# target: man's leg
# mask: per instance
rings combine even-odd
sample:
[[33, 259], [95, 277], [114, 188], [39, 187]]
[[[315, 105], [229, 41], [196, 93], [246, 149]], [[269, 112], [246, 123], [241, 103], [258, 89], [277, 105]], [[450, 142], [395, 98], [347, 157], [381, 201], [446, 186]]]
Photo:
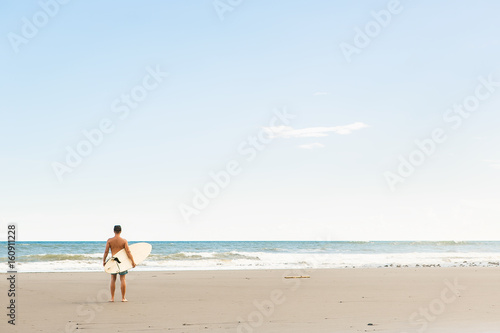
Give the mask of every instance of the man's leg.
[[110, 287], [111, 297], [110, 301], [113, 302], [114, 302], [115, 289], [116, 279], [116, 273], [115, 275], [111, 275], [111, 282]]
[[125, 281], [126, 275], [120, 275], [121, 292], [122, 296], [122, 302], [127, 302], [127, 299], [125, 298], [126, 288], [126, 279]]

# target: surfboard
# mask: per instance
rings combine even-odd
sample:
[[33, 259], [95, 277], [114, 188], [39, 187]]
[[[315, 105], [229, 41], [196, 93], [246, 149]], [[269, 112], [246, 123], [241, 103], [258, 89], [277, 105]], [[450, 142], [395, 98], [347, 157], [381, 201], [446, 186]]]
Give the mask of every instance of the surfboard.
[[[107, 261], [104, 267], [105, 272], [110, 273], [119, 273], [128, 270], [132, 268], [132, 263], [128, 257], [125, 249], [122, 249], [109, 259]], [[148, 243], [136, 243], [128, 246], [134, 259], [135, 264], [138, 265], [144, 261], [152, 251], [152, 245]]]

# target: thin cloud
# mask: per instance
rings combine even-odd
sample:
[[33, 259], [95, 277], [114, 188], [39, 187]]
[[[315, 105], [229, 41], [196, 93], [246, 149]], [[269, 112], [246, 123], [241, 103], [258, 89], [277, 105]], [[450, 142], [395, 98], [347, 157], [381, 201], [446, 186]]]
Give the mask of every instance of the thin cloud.
[[329, 95], [331, 94], [328, 92], [324, 92], [318, 91], [320, 92], [316, 92], [315, 91], [314, 96]]
[[352, 124], [340, 126], [328, 127], [313, 127], [301, 129], [295, 129], [289, 126], [285, 126], [263, 127], [264, 131], [272, 138], [292, 138], [315, 137], [326, 137], [331, 132], [341, 135], [351, 134], [353, 131], [368, 127], [369, 126], [361, 122], [357, 122]]
[[494, 169], [500, 169], [500, 161], [496, 160], [483, 160], [483, 162], [487, 162], [489, 167], [493, 168]]
[[323, 144], [319, 143], [310, 143], [312, 144], [308, 144], [298, 145], [299, 148], [304, 149], [310, 149], [321, 148], [326, 147]]

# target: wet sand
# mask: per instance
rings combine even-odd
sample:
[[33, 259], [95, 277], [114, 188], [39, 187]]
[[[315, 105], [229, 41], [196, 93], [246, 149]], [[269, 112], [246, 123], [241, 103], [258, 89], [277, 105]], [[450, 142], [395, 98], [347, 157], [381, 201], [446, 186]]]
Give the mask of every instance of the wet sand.
[[[78, 273], [22, 273], [17, 275], [16, 296], [16, 326], [7, 324], [7, 307], [8, 274], [1, 274], [0, 290], [3, 294], [1, 332], [174, 332], [309, 332], [313, 333], [330, 332], [460, 332], [489, 333], [500, 332], [500, 268], [379, 268], [375, 269], [340, 269], [287, 271], [281, 270], [131, 272], [127, 275], [127, 303], [120, 302], [120, 287], [117, 281], [116, 303], [109, 303], [109, 274], [96, 272]], [[285, 278], [285, 276], [302, 276], [302, 278]]]

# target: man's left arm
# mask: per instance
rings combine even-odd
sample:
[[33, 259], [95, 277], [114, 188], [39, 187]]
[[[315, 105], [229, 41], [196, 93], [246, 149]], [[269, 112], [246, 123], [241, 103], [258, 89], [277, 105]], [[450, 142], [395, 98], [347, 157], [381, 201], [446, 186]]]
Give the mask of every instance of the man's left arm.
[[109, 251], [109, 246], [110, 248], [109, 242], [109, 240], [106, 244], [106, 246], [103, 258], [103, 265], [104, 267], [106, 263], [106, 259], [108, 255]]

